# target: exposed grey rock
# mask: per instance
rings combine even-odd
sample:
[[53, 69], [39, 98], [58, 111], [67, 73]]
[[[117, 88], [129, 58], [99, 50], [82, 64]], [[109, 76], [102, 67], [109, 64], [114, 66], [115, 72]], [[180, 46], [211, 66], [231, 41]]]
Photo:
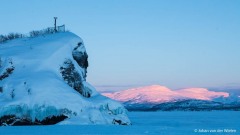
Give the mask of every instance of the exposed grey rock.
[[86, 80], [87, 67], [89, 66], [88, 61], [88, 56], [86, 52], [82, 52], [78, 50], [83, 44], [82, 42], [79, 42], [77, 46], [76, 46], [72, 52], [72, 53], [74, 60], [77, 60], [75, 61], [79, 64], [78, 65], [84, 69], [85, 69], [85, 72], [84, 77]]
[[65, 82], [74, 89], [78, 92], [83, 96], [86, 97], [90, 97], [92, 92], [91, 91], [87, 91], [87, 89], [84, 89], [83, 86], [80, 74], [76, 71], [74, 65], [70, 59], [68, 59], [62, 64], [64, 65], [60, 67], [60, 71]]
[[43, 120], [40, 120], [42, 121], [35, 119], [33, 122], [31, 119], [27, 118], [18, 118], [17, 116], [13, 115], [6, 115], [2, 117], [0, 117], [0, 126], [21, 126], [25, 125], [23, 126], [30, 125], [50, 125], [55, 124], [62, 121], [67, 118], [68, 118], [67, 116], [63, 115], [58, 116], [54, 116], [48, 117]]
[[[0, 74], [0, 81], [1, 81], [6, 78], [11, 74], [12, 74], [15, 68], [13, 65], [13, 63], [11, 59], [9, 59], [7, 63], [7, 69], [6, 67], [5, 71], [2, 71], [4, 72]], [[2, 59], [0, 62], [0, 68], [3, 68], [2, 63]]]

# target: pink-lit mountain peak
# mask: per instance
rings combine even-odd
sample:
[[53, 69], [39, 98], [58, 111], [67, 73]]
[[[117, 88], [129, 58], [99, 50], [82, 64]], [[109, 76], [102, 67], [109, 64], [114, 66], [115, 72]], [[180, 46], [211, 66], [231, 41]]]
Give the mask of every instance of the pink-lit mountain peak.
[[174, 95], [174, 92], [169, 89], [166, 87], [158, 85], [150, 85], [152, 86], [147, 86], [143, 87], [135, 88], [122, 91], [113, 93], [103, 93], [103, 95], [107, 96], [114, 99], [124, 102], [129, 101], [142, 102], [159, 102], [163, 100], [168, 100], [168, 99], [170, 95]]
[[152, 86], [148, 86], [130, 89], [118, 92], [112, 93], [103, 93], [103, 95], [122, 102], [129, 102], [127, 101], [138, 103], [142, 103], [146, 102], [151, 103], [159, 103], [177, 100], [186, 99], [194, 99], [207, 100], [211, 100], [218, 97], [228, 97], [229, 95], [228, 93], [224, 92], [218, 92], [210, 91], [204, 88], [192, 88], [177, 90], [175, 91], [168, 88], [164, 86], [156, 85], [150, 85]]
[[154, 93], [152, 94], [156, 93], [154, 94], [158, 93], [162, 93], [166, 92], [164, 93], [171, 92], [173, 91], [168, 88], [164, 86], [156, 85], [150, 85], [152, 86], [147, 86], [136, 88], [125, 90], [125, 92], [128, 91], [135, 92], [135, 91], [139, 93], [142, 92], [144, 94]]
[[175, 92], [177, 92], [182, 95], [188, 98], [196, 99], [205, 100], [211, 100], [215, 98], [222, 97], [228, 97], [229, 95], [230, 94], [225, 92], [221, 92], [209, 91], [208, 89], [202, 88], [188, 88], [186, 89], [182, 89]]

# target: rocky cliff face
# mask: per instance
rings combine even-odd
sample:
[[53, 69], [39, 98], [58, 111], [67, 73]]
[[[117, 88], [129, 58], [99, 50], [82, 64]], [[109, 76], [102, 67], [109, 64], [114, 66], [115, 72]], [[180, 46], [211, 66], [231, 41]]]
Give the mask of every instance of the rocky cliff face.
[[120, 104], [99, 94], [86, 80], [88, 63], [88, 56], [82, 40], [74, 34], [69, 32], [65, 32], [32, 38], [25, 38], [13, 40], [3, 44], [0, 44], [0, 119], [0, 125], [36, 125], [61, 124], [112, 124], [129, 125], [130, 122], [126, 114], [126, 109]]

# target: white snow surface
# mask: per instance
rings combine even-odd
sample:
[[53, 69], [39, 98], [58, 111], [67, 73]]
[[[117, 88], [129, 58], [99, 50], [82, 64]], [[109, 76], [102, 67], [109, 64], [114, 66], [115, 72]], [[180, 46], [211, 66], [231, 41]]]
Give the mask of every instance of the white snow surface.
[[172, 90], [164, 86], [156, 85], [150, 85], [152, 86], [148, 86], [136, 88], [110, 93], [112, 92], [105, 93], [101, 93], [104, 95], [111, 98], [121, 102], [140, 103], [161, 103], [175, 101], [185, 99], [189, 99], [208, 100], [213, 100], [213, 99], [222, 97], [225, 98], [229, 97], [229, 93], [224, 92], [220, 92], [210, 91], [208, 89], [202, 88], [192, 88], [176, 90]]
[[[0, 92], [0, 117], [6, 115], [10, 115], [12, 114], [21, 117], [26, 117], [34, 119], [42, 120], [47, 117], [62, 115], [63, 114], [70, 117], [58, 124], [112, 124], [113, 119], [120, 120], [125, 123], [130, 124], [130, 120], [128, 119], [126, 109], [119, 103], [101, 95], [83, 78], [83, 75], [86, 71], [78, 65], [78, 63], [73, 59], [72, 52], [79, 42], [83, 42], [81, 38], [70, 32], [65, 32], [30, 38], [24, 38], [13, 40], [3, 44], [0, 44], [0, 56], [1, 60], [0, 67], [0, 75], [9, 67], [14, 66], [14, 72], [0, 82], [0, 87], [2, 87], [2, 92]], [[90, 98], [83, 97], [81, 94], [76, 91], [65, 82], [60, 72], [60, 67], [66, 59], [70, 59], [73, 63], [75, 68], [82, 77], [84, 89], [91, 90], [92, 93]], [[84, 44], [76, 50], [82, 53], [86, 51]]]

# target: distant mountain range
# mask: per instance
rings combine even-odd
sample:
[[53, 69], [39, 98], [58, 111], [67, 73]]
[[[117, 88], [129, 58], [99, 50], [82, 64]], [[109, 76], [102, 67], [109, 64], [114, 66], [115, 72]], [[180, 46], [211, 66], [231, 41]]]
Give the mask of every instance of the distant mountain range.
[[117, 92], [113, 92], [101, 93], [104, 95], [115, 100], [122, 102], [128, 110], [133, 111], [155, 111], [159, 110], [166, 111], [182, 110], [187, 111], [198, 111], [221, 110], [240, 110], [240, 97], [236, 95], [232, 95], [226, 92], [220, 92], [210, 91], [204, 88], [192, 88], [176, 90], [172, 90], [164, 86], [156, 85], [151, 85], [153, 86], [148, 86], [130, 89], [122, 91]]

